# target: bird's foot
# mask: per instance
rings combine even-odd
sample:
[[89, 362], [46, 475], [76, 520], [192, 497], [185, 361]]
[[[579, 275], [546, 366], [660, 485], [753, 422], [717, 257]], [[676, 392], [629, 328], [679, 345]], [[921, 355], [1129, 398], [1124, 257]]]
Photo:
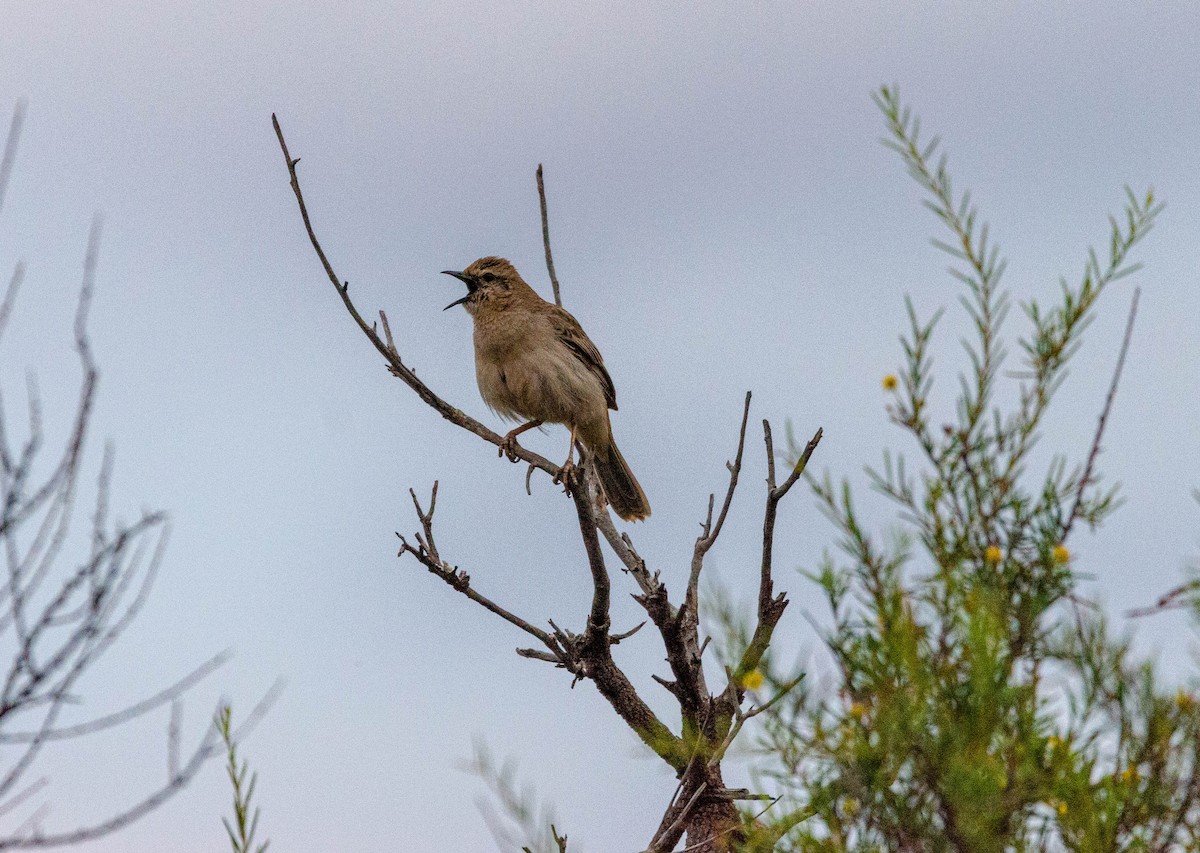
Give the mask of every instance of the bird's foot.
[[554, 483], [563, 485], [566, 493], [570, 494], [573, 490], [578, 480], [578, 469], [574, 461], [569, 458], [559, 470], [553, 480]]
[[516, 440], [516, 430], [505, 435], [498, 447], [498, 457], [507, 457], [510, 462], [516, 463], [520, 459], [518, 452], [522, 449]]

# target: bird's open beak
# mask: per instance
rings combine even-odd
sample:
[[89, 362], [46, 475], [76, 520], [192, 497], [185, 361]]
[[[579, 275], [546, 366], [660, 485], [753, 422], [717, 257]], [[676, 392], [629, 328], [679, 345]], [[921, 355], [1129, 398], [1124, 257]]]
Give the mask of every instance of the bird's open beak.
[[468, 292], [465, 296], [447, 305], [443, 310], [447, 310], [450, 308], [463, 303], [468, 299], [477, 287], [476, 282], [464, 273], [458, 271], [446, 270], [441, 273], [457, 278], [467, 286]]

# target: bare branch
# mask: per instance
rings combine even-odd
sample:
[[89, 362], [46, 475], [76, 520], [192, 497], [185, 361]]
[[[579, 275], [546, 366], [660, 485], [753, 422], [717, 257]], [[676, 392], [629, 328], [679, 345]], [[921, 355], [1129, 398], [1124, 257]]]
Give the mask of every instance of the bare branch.
[[228, 662], [232, 655], [231, 651], [224, 651], [208, 660], [183, 678], [156, 694], [114, 713], [79, 724], [47, 731], [43, 733], [29, 732], [0, 733], [0, 743], [29, 743], [39, 737], [47, 741], [68, 739], [83, 736], [118, 726], [144, 715], [166, 704], [174, 702], [196, 684]]
[[702, 535], [696, 539], [684, 607], [694, 615], [697, 610], [698, 586], [704, 558], [719, 536], [731, 505], [741, 468], [752, 393], [746, 393], [737, 449], [734, 461], [727, 464], [729, 472], [729, 484], [720, 511], [714, 524], [712, 519], [713, 499], [710, 494], [708, 515], [703, 527]]
[[14, 795], [7, 801], [0, 805], [0, 817], [13, 811], [30, 799], [49, 784], [49, 779], [46, 777], [42, 777], [31, 784], [26, 788]]
[[[682, 831], [685, 821], [689, 816], [707, 787], [707, 783], [701, 783], [696, 789], [689, 799], [679, 811], [670, 825], [666, 828], [652, 841], [650, 846], [644, 853], [664, 853], [674, 848]], [[670, 846], [666, 846], [669, 842]]]
[[644, 559], [638, 554], [628, 533], [618, 531], [607, 508], [594, 508], [593, 513], [598, 529], [622, 563], [625, 569], [635, 580], [644, 595], [648, 595], [659, 589], [662, 585], [657, 573], [651, 574]]
[[818, 429], [801, 454], [788, 478], [782, 485], [776, 486], [773, 442], [769, 422], [764, 419], [763, 426], [768, 462], [767, 501], [764, 515], [762, 559], [759, 590], [757, 623], [750, 642], [733, 674], [733, 679], [727, 686], [740, 700], [741, 692], [740, 681], [749, 672], [757, 667], [770, 644], [773, 631], [788, 603], [786, 595], [773, 596], [773, 538], [778, 505], [803, 473], [808, 461], [822, 438], [823, 430]]
[[[95, 395], [98, 373], [87, 339], [86, 320], [93, 290], [100, 235], [100, 219], [95, 217], [90, 231], [75, 321], [76, 347], [83, 373], [73, 429], [65, 445], [63, 456], [53, 472], [38, 489], [19, 502], [5, 501], [0, 510], [0, 536], [15, 528], [58, 494], [62, 496], [63, 511], [69, 513], [74, 484], [84, 445]], [[4, 472], [12, 471], [5, 484], [8, 492], [14, 494], [23, 487], [34, 458], [40, 447], [40, 413], [36, 391], [31, 388], [30, 403], [30, 438], [15, 465], [5, 461], [3, 467]], [[0, 440], [0, 452], [4, 449]]]
[[[220, 753], [222, 748], [214, 727], [210, 726], [201, 742], [182, 766], [161, 786], [130, 807], [104, 821], [65, 832], [21, 837], [14, 835], [0, 840], [0, 850], [44, 848], [77, 844], [97, 839], [122, 829], [152, 811], [189, 783], [196, 775], [208, 759]], [[235, 739], [241, 737], [255, 726], [277, 698], [283, 683], [277, 681], [234, 734]]]
[[0, 339], [2, 337], [15, 305], [16, 298], [23, 280], [25, 267], [21, 261], [15, 265], [13, 273], [5, 290], [4, 296], [0, 303]]
[[[535, 467], [562, 482], [574, 505], [592, 583], [592, 596], [583, 633], [577, 634], [549, 622], [551, 631], [542, 630], [473, 590], [468, 575], [441, 558], [432, 529], [436, 485], [427, 512], [412, 494], [420, 526], [412, 544], [400, 535], [401, 555], [407, 553], [459, 592], [537, 639], [543, 648], [519, 648], [518, 655], [559, 665], [579, 679], [590, 679], [626, 724], [680, 776], [680, 784], [656, 835], [655, 850], [672, 850], [683, 833], [719, 836], [734, 832], [740, 824], [732, 801], [757, 797], [745, 789], [725, 787], [718, 764], [727, 747], [735, 714], [740, 721], [760, 711], [741, 712], [740, 665], [726, 690], [714, 698], [706, 689], [702, 659], [704, 648], [698, 632], [698, 586], [704, 558], [718, 539], [730, 510], [742, 467], [751, 394], [746, 395], [735, 459], [727, 464], [730, 480], [720, 506], [712, 495], [701, 535], [696, 541], [688, 582], [680, 608], [674, 607], [658, 574], [650, 571], [627, 534], [619, 532], [603, 502], [590, 459], [586, 458], [570, 473], [521, 447], [509, 448], [504, 438], [441, 399], [401, 361], [386, 315], [379, 312], [384, 339], [360, 315], [318, 241], [299, 184], [296, 168], [275, 115], [271, 118], [309, 241], [347, 311], [396, 375], [441, 416], [527, 463], [526, 492]], [[615, 635], [611, 631], [611, 580], [600, 543], [601, 534], [638, 586], [641, 594], [635, 596], [661, 634], [675, 681], [652, 677], [678, 698], [683, 730], [676, 736], [651, 710], [613, 659], [612, 647], [643, 627]], [[758, 665], [787, 602], [785, 597], [771, 595], [771, 557], [776, 507], [798, 480], [821, 435], [819, 430], [784, 484], [777, 485], [769, 425], [764, 423], [769, 472], [758, 629], [741, 662], [747, 669]], [[539, 164], [537, 175], [544, 248], [556, 304], [563, 304], [550, 244], [543, 170]], [[555, 842], [565, 851], [566, 840], [555, 833]]]
[[171, 710], [168, 725], [167, 758], [168, 778], [173, 778], [178, 774], [179, 762], [180, 729], [182, 722], [182, 703], [177, 699], [171, 702]]
[[0, 155], [0, 210], [2, 210], [7, 188], [14, 164], [21, 131], [23, 125], [26, 109], [26, 102], [22, 99], [17, 101], [14, 107], [9, 130], [3, 151]]
[[[299, 158], [291, 158], [277, 118], [273, 113], [272, 121], [289, 173], [291, 185], [310, 241], [327, 275], [353, 320], [387, 363], [390, 372], [405, 383], [428, 405], [449, 421], [498, 447], [505, 446], [503, 437], [441, 398], [407, 366], [403, 362], [394, 347], [382, 340], [372, 326], [367, 324], [348, 295], [348, 283], [339, 280], [317, 238], [299, 184], [296, 168]], [[537, 467], [554, 477], [559, 474], [559, 467], [543, 457], [520, 446], [511, 447], [513, 456]]]
[[1126, 357], [1130, 346], [1140, 295], [1140, 287], [1134, 290], [1122, 342], [1113, 375], [1103, 408], [1099, 417], [1097, 427], [1083, 473], [1080, 478], [1072, 507], [1068, 516], [1063, 525], [1060, 541], [1064, 541], [1069, 534], [1075, 521], [1079, 518], [1086, 491], [1092, 481], [1094, 466], [1099, 455], [1108, 417], [1112, 408]]
[[547, 204], [544, 186], [542, 164], [539, 163], [536, 173], [536, 179], [539, 198], [542, 232], [546, 263], [551, 282], [556, 306], [562, 307], [562, 301], [560, 293], [560, 286], [556, 274], [552, 256], [548, 222]]
[[379, 312], [381, 323], [384, 330], [388, 349], [392, 353], [398, 355], [386, 313], [381, 309]]
[[[40, 789], [40, 783], [19, 788], [48, 742], [92, 734], [139, 717], [169, 702], [173, 703], [226, 658], [222, 654], [160, 693], [107, 716], [64, 728], [55, 727], [64, 705], [77, 701], [76, 683], [114, 644], [145, 603], [162, 562], [168, 535], [162, 513], [145, 513], [139, 520], [109, 529], [109, 490], [113, 453], [107, 448], [101, 463], [88, 540], [81, 559], [56, 580], [58, 588], [42, 595], [41, 586], [54, 576], [73, 521], [77, 488], [98, 378], [87, 329], [99, 255], [101, 222], [96, 216], [90, 230], [74, 324], [74, 344], [83, 375], [73, 422], [60, 454], [45, 479], [33, 484], [34, 462], [43, 446], [39, 395], [31, 376], [29, 438], [16, 453], [10, 450], [0, 411], [0, 545], [8, 570], [7, 584], [0, 594], [0, 634], [7, 633], [13, 653], [9, 669], [0, 678], [0, 720], [8, 730], [16, 720], [37, 714], [24, 725], [30, 731], [4, 732], [0, 744], [12, 744], [0, 785], [0, 810], [11, 810]], [[38, 807], [19, 828], [0, 840], [0, 849], [49, 846], [89, 840], [123, 827], [158, 805], [189, 781], [209, 755], [203, 746], [182, 765], [179, 758], [180, 712], [173, 709], [167, 732], [168, 781], [140, 802], [98, 824], [66, 833], [46, 835], [41, 826], [46, 806]], [[0, 326], [10, 316], [20, 273], [20, 267], [0, 306]], [[27, 523], [32, 536], [19, 536]]]
[[613, 661], [609, 633], [610, 581], [597, 534], [597, 517], [594, 510], [596, 484], [592, 477], [590, 463], [577, 468], [577, 481], [571, 491], [575, 506], [593, 580], [594, 593], [587, 626], [580, 648], [584, 674], [595, 682], [597, 688], [618, 714], [653, 751], [678, 771], [683, 767], [683, 742], [662, 723], [640, 696], [626, 675]]
[[1153, 605], [1130, 609], [1125, 612], [1127, 617], [1136, 618], [1156, 615], [1171, 610], [1180, 609], [1192, 606], [1194, 601], [1193, 596], [1200, 595], [1200, 578], [1185, 583], [1176, 587], [1159, 597]]
[[623, 640], [627, 639], [637, 633], [646, 623], [643, 621], [630, 630], [621, 633], [610, 635], [609, 639], [610, 645], [617, 645]]
[[570, 657], [554, 637], [477, 592], [470, 584], [470, 575], [443, 560], [438, 552], [433, 533], [433, 516], [435, 511], [438, 485], [435, 480], [431, 495], [429, 511], [423, 510], [413, 490], [409, 490], [423, 531], [416, 534], [417, 546], [412, 546], [402, 534], [396, 533], [401, 542], [401, 548], [397, 556], [411, 554], [432, 573], [471, 600], [536, 638], [546, 646], [553, 657], [549, 658], [539, 654], [526, 654], [527, 650], [517, 650], [522, 656], [551, 661], [565, 667], [569, 666]]
[[597, 525], [593, 511], [595, 482], [591, 479], [591, 465], [579, 466], [578, 483], [571, 490], [577, 513], [581, 534], [593, 580], [593, 600], [586, 632], [587, 642], [603, 642], [607, 648], [606, 638], [610, 627], [609, 615], [611, 592], [611, 584], [597, 534]]

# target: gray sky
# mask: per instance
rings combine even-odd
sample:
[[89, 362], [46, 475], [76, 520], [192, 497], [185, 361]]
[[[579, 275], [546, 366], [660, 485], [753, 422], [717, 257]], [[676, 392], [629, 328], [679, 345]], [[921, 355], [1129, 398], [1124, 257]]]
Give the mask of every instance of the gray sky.
[[[884, 447], [912, 450], [884, 415], [880, 377], [899, 365], [904, 292], [927, 314], [958, 295], [929, 239], [935, 227], [896, 156], [877, 143], [884, 127], [868, 93], [896, 81], [929, 129], [942, 133], [959, 187], [969, 187], [1011, 263], [1005, 281], [1015, 297], [1052, 297], [1059, 274], [1077, 279], [1088, 243], [1103, 243], [1126, 184], [1154, 187], [1169, 207], [1136, 256], [1146, 264], [1139, 324], [1106, 444], [1105, 473], [1125, 483], [1127, 503], [1104, 530], [1071, 543], [1092, 592], [1117, 612], [1171, 587], [1200, 546], [1190, 489], [1200, 483], [1200, 294], [1193, 255], [1200, 230], [1198, 6], [1193, 3], [881, 4], [504, 3], [46, 2], [6, 1], [0, 33], [0, 119], [23, 96], [30, 114], [0, 227], [0, 273], [24, 257], [29, 276], [0, 358], [0, 381], [15, 394], [29, 365], [38, 370], [52, 423], [75, 393], [69, 326], [90, 218], [99, 210], [106, 219], [92, 332], [103, 372], [95, 436], [117, 442], [116, 509], [168, 508], [175, 522], [166, 568], [148, 608], [93, 680], [81, 715], [105, 712], [164, 684], [225, 646], [238, 656], [189, 703], [184, 732], [194, 739], [222, 693], [244, 713], [279, 674], [289, 687], [244, 751], [259, 771], [263, 827], [281, 851], [493, 850], [472, 802], [479, 785], [454, 767], [480, 736], [553, 799], [575, 850], [635, 850], [645, 845], [674, 787], [590, 686], [511, 653], [523, 638], [396, 554], [395, 532], [416, 524], [405, 491], [439, 481], [440, 548], [479, 585], [526, 616], [580, 626], [589, 585], [569, 506], [541, 477], [525, 498], [522, 469], [442, 421], [385, 371], [342, 309], [306, 242], [268, 118], [279, 113], [323, 244], [365, 313], [386, 308], [404, 358], [447, 399], [492, 424], [475, 388], [468, 316], [439, 310], [460, 291], [437, 271], [502, 253], [547, 297], [533, 169], [545, 163], [556, 260], [566, 303], [602, 350], [620, 393], [614, 429], [655, 510], [633, 533], [644, 556], [678, 589], [708, 490], [721, 487], [745, 389], [755, 390], [754, 415], [827, 432], [814, 464], [860, 483]], [[139, 731], [47, 757], [53, 784], [47, 828], [78, 824], [159, 783], [165, 771], [165, 716]], [[1048, 429], [1044, 447], [1085, 452], [1110, 374], [1133, 283], [1126, 279], [1106, 297]], [[228, 789], [215, 763], [183, 796], [95, 851], [189, 851], [222, 848]], [[796, 600], [778, 634], [786, 649], [813, 650], [818, 639], [800, 611], [827, 618], [814, 588], [794, 574], [835, 540], [807, 494], [796, 492], [782, 519], [778, 581]], [[724, 579], [751, 594], [764, 452], [755, 437], [729, 529], [711, 558]], [[1177, 677], [1193, 672], [1194, 635], [1181, 619], [1141, 625], [1142, 643]], [[618, 650], [648, 700], [665, 713], [659, 646], [648, 632]], [[941, 333], [942, 403], [953, 389], [961, 315], [951, 311]], [[567, 442], [556, 428], [530, 444], [555, 459]], [[884, 532], [894, 517], [863, 491], [874, 529]], [[638, 620], [636, 604], [617, 596], [616, 625]]]

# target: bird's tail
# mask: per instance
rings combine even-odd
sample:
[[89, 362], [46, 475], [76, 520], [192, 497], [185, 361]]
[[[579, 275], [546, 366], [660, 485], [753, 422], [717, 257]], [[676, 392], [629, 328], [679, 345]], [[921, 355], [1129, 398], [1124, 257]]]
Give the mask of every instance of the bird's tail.
[[615, 441], [610, 441], [607, 453], [594, 453], [596, 470], [608, 502], [619, 517], [627, 521], [643, 520], [651, 515], [651, 508], [644, 492], [616, 445]]

